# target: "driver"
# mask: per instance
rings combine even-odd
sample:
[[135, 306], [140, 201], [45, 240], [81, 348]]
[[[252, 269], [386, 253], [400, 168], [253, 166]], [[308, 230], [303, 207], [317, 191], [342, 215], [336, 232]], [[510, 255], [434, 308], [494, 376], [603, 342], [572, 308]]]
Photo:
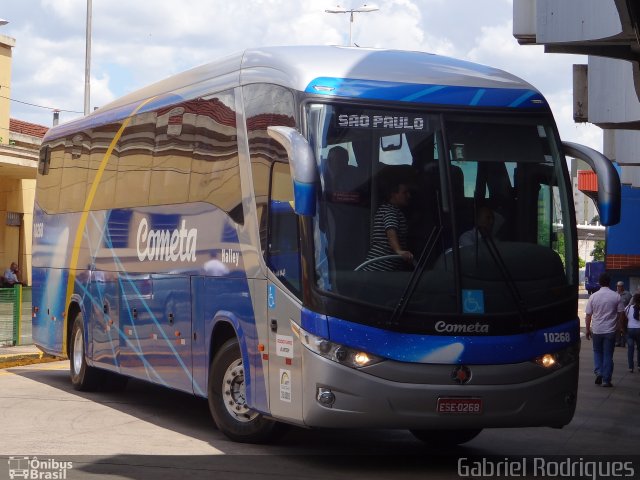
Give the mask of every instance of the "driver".
[[410, 200], [410, 192], [407, 184], [400, 181], [393, 181], [388, 186], [385, 197], [386, 201], [378, 208], [374, 217], [369, 250], [365, 260], [369, 260], [390, 255], [398, 255], [402, 258], [383, 259], [370, 263], [361, 269], [365, 271], [382, 271], [405, 270], [410, 266], [413, 260], [413, 254], [407, 250], [407, 222], [404, 214], [401, 209], [408, 207]]

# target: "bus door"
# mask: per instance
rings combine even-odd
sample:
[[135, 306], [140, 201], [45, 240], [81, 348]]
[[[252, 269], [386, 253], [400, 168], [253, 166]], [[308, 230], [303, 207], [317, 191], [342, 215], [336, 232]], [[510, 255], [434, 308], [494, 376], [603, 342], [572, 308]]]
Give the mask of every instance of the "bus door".
[[[272, 163], [271, 180], [271, 198], [269, 203], [266, 260], [270, 271], [270, 278], [267, 284], [267, 319], [269, 326], [269, 358], [270, 410], [272, 415], [297, 421], [302, 419], [302, 384], [301, 345], [292, 327], [292, 323], [300, 325], [301, 307], [300, 298], [301, 280], [299, 253], [298, 219], [293, 210], [293, 196], [292, 183], [288, 164]], [[272, 278], [277, 276], [277, 281]]]
[[301, 345], [292, 328], [292, 321], [299, 325], [300, 311], [301, 311], [299, 301], [275, 282], [269, 281], [267, 287], [267, 316], [269, 324], [269, 383], [270, 413], [275, 416], [296, 421], [301, 420], [302, 414], [302, 376]]

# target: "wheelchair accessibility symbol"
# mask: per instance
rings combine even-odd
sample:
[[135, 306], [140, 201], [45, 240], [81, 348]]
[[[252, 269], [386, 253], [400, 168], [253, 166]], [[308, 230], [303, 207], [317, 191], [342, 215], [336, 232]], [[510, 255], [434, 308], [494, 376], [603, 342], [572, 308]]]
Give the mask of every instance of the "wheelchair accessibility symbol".
[[478, 314], [484, 313], [484, 296], [482, 290], [462, 290], [463, 302], [463, 313]]
[[276, 306], [276, 290], [274, 285], [268, 285], [268, 308], [273, 310]]

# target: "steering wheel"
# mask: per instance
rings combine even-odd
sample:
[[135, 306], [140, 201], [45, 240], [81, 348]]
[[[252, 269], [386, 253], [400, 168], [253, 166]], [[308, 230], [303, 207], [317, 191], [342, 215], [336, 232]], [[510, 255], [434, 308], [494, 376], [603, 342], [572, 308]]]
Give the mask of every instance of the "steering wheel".
[[402, 255], [394, 254], [392, 255], [388, 255], [377, 257], [367, 260], [359, 265], [353, 270], [355, 271], [359, 271], [366, 266], [380, 261], [394, 259], [403, 259]]

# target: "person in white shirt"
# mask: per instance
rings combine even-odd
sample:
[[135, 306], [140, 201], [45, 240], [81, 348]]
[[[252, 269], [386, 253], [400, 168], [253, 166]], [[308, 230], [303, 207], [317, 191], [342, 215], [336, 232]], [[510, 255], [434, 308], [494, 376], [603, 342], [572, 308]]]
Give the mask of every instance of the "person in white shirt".
[[613, 358], [616, 335], [621, 328], [624, 311], [624, 305], [618, 293], [610, 289], [610, 276], [606, 273], [602, 273], [599, 278], [600, 289], [590, 296], [585, 310], [586, 338], [593, 341], [595, 383], [604, 387], [613, 387], [611, 381], [614, 367]]
[[477, 209], [475, 220], [475, 226], [471, 229], [464, 232], [459, 239], [459, 247], [469, 246], [473, 246], [477, 244], [479, 238], [492, 237], [495, 220], [495, 216], [493, 210], [486, 206], [482, 206]]
[[637, 349], [637, 362], [636, 364], [640, 371], [640, 293], [635, 293], [630, 302], [625, 309], [626, 320], [627, 340], [627, 355], [629, 372], [634, 372], [634, 353]]

